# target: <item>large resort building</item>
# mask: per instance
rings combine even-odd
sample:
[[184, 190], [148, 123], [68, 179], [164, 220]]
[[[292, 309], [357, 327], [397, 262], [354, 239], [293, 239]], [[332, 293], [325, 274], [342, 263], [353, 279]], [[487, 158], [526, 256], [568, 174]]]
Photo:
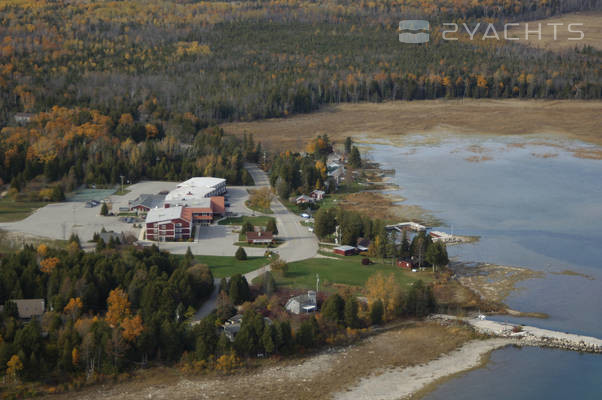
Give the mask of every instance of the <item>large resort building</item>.
[[181, 183], [166, 195], [161, 207], [152, 208], [148, 210], [146, 218], [146, 239], [157, 241], [173, 241], [190, 239], [194, 228], [199, 225], [209, 225], [218, 216], [225, 215], [225, 204], [223, 195], [226, 191], [226, 179], [206, 177], [195, 177]]

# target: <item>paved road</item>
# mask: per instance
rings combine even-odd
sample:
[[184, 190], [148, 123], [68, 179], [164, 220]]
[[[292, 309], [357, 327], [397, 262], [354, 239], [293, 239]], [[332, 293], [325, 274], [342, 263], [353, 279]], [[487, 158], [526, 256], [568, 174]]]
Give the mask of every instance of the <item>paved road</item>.
[[[316, 256], [319, 247], [317, 237], [306, 228], [299, 223], [303, 219], [289, 211], [276, 197], [272, 202], [271, 207], [274, 213], [270, 215], [276, 218], [279, 232], [278, 236], [285, 242], [276, 249], [276, 251], [280, 256], [280, 258], [288, 262], [298, 261]], [[197, 312], [193, 318], [192, 323], [197, 323], [211, 312], [216, 306], [219, 281], [217, 281], [215, 290], [210, 297]], [[254, 164], [244, 164], [246, 168], [256, 183], [255, 187], [268, 186], [269, 181], [266, 173], [260, 169]], [[270, 269], [267, 265], [244, 275], [249, 283], [254, 279]]]
[[[301, 217], [292, 213], [276, 198], [272, 201], [271, 208], [275, 214], [271, 215], [276, 218], [279, 232], [278, 236], [286, 242], [275, 250], [279, 253], [280, 257], [288, 262], [292, 262], [314, 257], [317, 253], [319, 247], [317, 239], [313, 233], [308, 231], [308, 228], [300, 225]], [[245, 167], [249, 172], [258, 186], [266, 186], [270, 184], [266, 173], [260, 169], [254, 164], [246, 164]]]

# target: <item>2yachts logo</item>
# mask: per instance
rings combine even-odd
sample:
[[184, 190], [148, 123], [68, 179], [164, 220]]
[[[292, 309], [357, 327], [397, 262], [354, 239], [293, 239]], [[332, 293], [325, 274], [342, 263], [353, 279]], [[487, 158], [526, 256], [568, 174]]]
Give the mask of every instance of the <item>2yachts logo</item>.
[[[425, 43], [429, 41], [430, 37], [428, 32], [430, 28], [429, 22], [425, 20], [401, 20], [399, 24], [399, 30], [402, 31], [399, 35], [399, 41], [403, 43]], [[412, 31], [410, 32], [403, 32], [405, 31]], [[424, 31], [422, 32], [415, 32], [417, 31]]]
[[[524, 24], [524, 29], [520, 29], [522, 24], [516, 23], [507, 23], [503, 25], [503, 33], [498, 31], [500, 27], [496, 28], [494, 24], [488, 23], [484, 24], [478, 23], [476, 25], [470, 26], [465, 23], [461, 24], [451, 23], [442, 23], [441, 35], [442, 39], [448, 41], [455, 41], [459, 39], [457, 34], [462, 33], [468, 34], [469, 40], [501, 40], [502, 37], [506, 40], [512, 41], [533, 39], [542, 40], [542, 26], [546, 28], [546, 38], [550, 32], [554, 41], [559, 40], [579, 41], [584, 39], [585, 35], [583, 31], [575, 28], [585, 25], [582, 23], [573, 23], [566, 25], [566, 29], [570, 36], [559, 39], [558, 34], [560, 30], [564, 29], [565, 24], [561, 23], [531, 24], [531, 29], [528, 22]], [[399, 42], [415, 44], [429, 42], [430, 38], [430, 25], [429, 21], [423, 20], [401, 20], [399, 24]], [[475, 36], [478, 32], [483, 34], [475, 38]], [[524, 32], [524, 36], [521, 36], [521, 32]], [[536, 24], [537, 28], [533, 28]]]

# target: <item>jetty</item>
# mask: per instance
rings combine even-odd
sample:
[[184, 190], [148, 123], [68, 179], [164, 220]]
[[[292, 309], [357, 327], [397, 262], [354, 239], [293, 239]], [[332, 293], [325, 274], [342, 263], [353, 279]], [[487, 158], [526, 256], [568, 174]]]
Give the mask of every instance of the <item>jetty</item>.
[[478, 332], [486, 335], [498, 337], [515, 339], [517, 345], [535, 346], [557, 348], [581, 352], [598, 353], [602, 353], [602, 339], [597, 338], [545, 329], [529, 326], [505, 323], [488, 320], [483, 316], [472, 318], [465, 318], [442, 314], [435, 314], [429, 318], [439, 320], [460, 320], [469, 324]]

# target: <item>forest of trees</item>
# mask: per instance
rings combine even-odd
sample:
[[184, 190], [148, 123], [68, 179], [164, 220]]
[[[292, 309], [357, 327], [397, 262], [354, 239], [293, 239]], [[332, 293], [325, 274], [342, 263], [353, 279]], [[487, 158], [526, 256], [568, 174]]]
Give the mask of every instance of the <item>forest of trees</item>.
[[[592, 48], [556, 53], [527, 47], [519, 43], [474, 40], [442, 41], [437, 27], [442, 22], [492, 22], [498, 24], [554, 15], [569, 11], [596, 9], [600, 2], [588, 0], [489, 0], [476, 2], [471, 0], [398, 0], [370, 1], [335, 0], [317, 2], [304, 0], [226, 2], [171, 0], [151, 2], [136, 0], [116, 2], [93, 1], [87, 2], [8, 0], [0, 3], [0, 89], [0, 126], [8, 124], [14, 112], [49, 111], [52, 106], [91, 108], [116, 120], [123, 114], [139, 114], [144, 124], [147, 118], [170, 121], [188, 113], [198, 119], [200, 126], [225, 120], [266, 118], [313, 110], [326, 103], [373, 101], [392, 99], [428, 99], [442, 97], [597, 98], [601, 97], [600, 52]], [[431, 41], [426, 45], [402, 46], [398, 40], [398, 21], [409, 18], [425, 18], [431, 22]], [[181, 130], [177, 125], [165, 128], [168, 135]]]
[[[95, 110], [76, 108], [53, 107], [50, 111], [37, 114], [27, 126], [5, 127], [0, 133], [0, 182], [10, 183], [15, 192], [23, 190], [29, 182], [40, 176], [44, 182], [54, 185], [58, 193], [45, 194], [41, 191], [39, 197], [47, 196], [59, 201], [62, 193], [71, 191], [81, 184], [113, 185], [119, 182], [122, 174], [127, 181], [137, 182], [140, 178], [163, 180], [184, 180], [194, 176], [214, 176], [226, 178], [229, 184], [252, 184], [252, 179], [243, 166], [244, 161], [257, 161], [261, 150], [261, 145], [246, 135], [241, 139], [225, 135], [220, 128], [200, 129], [199, 120], [190, 115], [178, 121], [171, 121], [169, 125], [178, 124], [183, 133], [177, 136], [166, 135], [161, 124], [148, 123], [144, 124], [130, 114], [123, 114], [114, 119]], [[183, 141], [186, 136], [190, 143]]]
[[[5, 255], [0, 261], [0, 303], [6, 305], [0, 316], [0, 374], [25, 380], [59, 382], [82, 376], [92, 378], [98, 374], [113, 374], [139, 366], [154, 360], [166, 362], [179, 360], [184, 351], [194, 350], [195, 338], [186, 320], [213, 290], [213, 277], [207, 265], [194, 264], [192, 256], [176, 257], [154, 247], [139, 250], [132, 248], [86, 253], [80, 250], [76, 237], [72, 239], [67, 250], [60, 250], [41, 245], [36, 249], [28, 245], [17, 253]], [[42, 318], [26, 322], [19, 319], [16, 308], [10, 299], [43, 298], [46, 302], [46, 312]], [[18, 371], [7, 371], [10, 359], [21, 364]]]

